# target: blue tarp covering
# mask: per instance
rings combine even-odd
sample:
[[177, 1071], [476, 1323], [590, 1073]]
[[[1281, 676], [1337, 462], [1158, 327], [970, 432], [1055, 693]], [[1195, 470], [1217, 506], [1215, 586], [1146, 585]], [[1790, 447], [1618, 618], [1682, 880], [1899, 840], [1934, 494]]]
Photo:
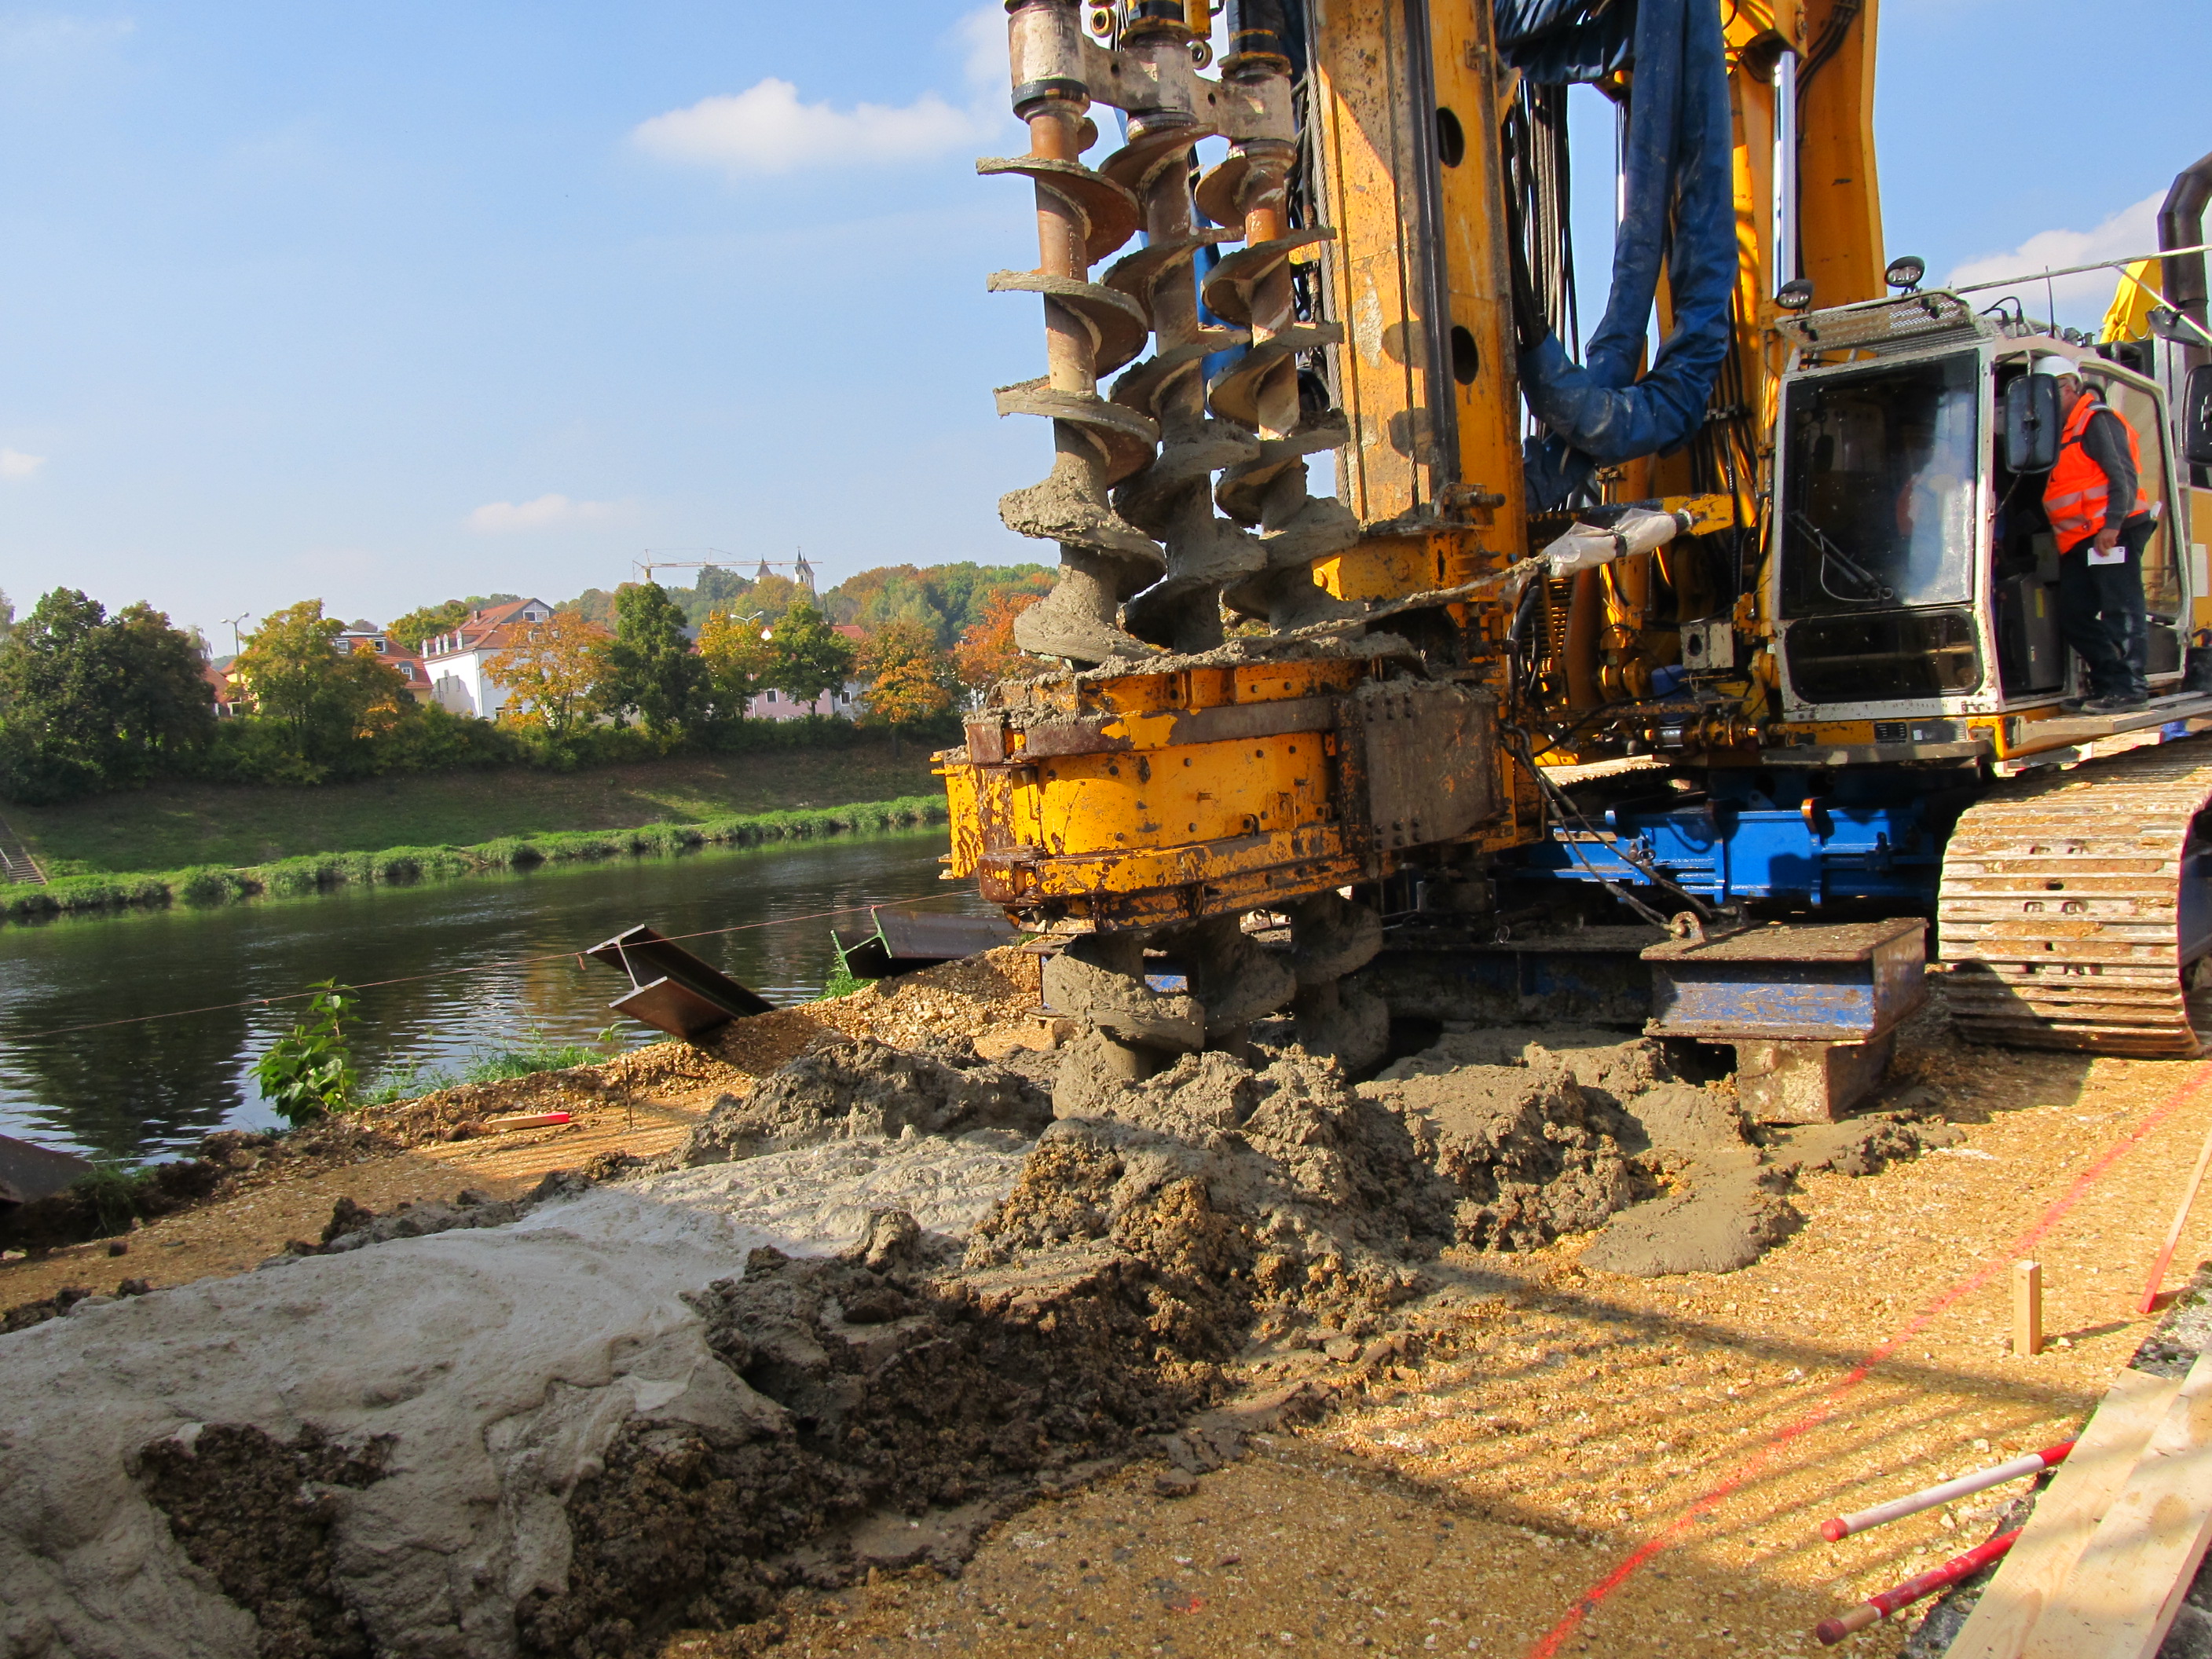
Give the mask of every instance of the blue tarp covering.
[[[1717, 0], [1494, 0], [1501, 52], [1525, 72], [1613, 66], [1621, 38], [1630, 39], [1632, 76], [1626, 161], [1626, 214], [1618, 230], [1608, 307], [1578, 366], [1553, 334], [1520, 356], [1522, 392], [1551, 436], [1530, 441], [1526, 459], [1532, 507], [1555, 507], [1587, 479], [1594, 466], [1676, 449], [1699, 429], [1715, 378], [1729, 345], [1729, 297], [1738, 273], [1733, 194], [1732, 127], [1723, 34]], [[1675, 324], [1644, 378], [1636, 379], [1663, 258], [1667, 262]]]
[[1593, 82], [1625, 67], [1630, 63], [1637, 9], [1635, 0], [1495, 0], [1495, 26], [1498, 47], [1507, 62], [1541, 85]]

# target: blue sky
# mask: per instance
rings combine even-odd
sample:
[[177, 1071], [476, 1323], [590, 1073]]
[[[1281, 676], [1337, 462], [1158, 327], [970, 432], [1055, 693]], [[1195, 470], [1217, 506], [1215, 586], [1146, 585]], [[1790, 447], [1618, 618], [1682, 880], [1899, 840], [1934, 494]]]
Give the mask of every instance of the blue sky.
[[[61, 582], [116, 605], [144, 597], [228, 647], [222, 618], [319, 596], [339, 615], [380, 617], [459, 592], [513, 590], [555, 598], [625, 578], [644, 550], [723, 549], [745, 562], [805, 551], [829, 580], [879, 562], [1030, 557], [995, 521], [996, 495], [1043, 472], [1049, 450], [1036, 422], [997, 421], [988, 390], [1042, 367], [1034, 301], [982, 292], [988, 271], [1034, 262], [1024, 190], [972, 175], [972, 157], [1018, 146], [1004, 111], [994, 5], [788, 7], [729, 3], [197, 3], [0, 12], [0, 586], [19, 604]], [[1923, 253], [1936, 273], [2010, 252], [2124, 252], [2173, 171], [2212, 144], [2200, 93], [2212, 16], [2200, 0], [1893, 0], [1885, 9], [1877, 119], [1891, 246]], [[2089, 321], [2102, 295], [2081, 293], [2070, 319]]]

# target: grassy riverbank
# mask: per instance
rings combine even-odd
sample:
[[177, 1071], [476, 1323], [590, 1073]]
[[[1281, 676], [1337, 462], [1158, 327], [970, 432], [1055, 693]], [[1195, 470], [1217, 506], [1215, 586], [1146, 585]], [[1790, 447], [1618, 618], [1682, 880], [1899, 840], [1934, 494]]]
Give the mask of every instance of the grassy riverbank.
[[563, 774], [520, 769], [384, 778], [349, 784], [283, 788], [174, 783], [52, 807], [7, 805], [0, 812], [52, 878], [265, 866], [308, 855], [376, 853], [396, 848], [472, 848], [506, 838], [659, 824], [698, 826], [741, 815], [839, 807], [938, 793], [924, 745], [908, 744], [894, 761], [888, 741], [860, 739], [844, 746], [685, 757]]
[[470, 846], [401, 846], [374, 850], [313, 854], [241, 868], [208, 865], [164, 872], [67, 876], [43, 887], [0, 886], [0, 918], [21, 921], [60, 913], [103, 912], [139, 906], [217, 905], [266, 896], [307, 896], [356, 884], [403, 883], [527, 868], [544, 864], [672, 854], [708, 845], [733, 846], [909, 828], [945, 820], [945, 798], [933, 793], [884, 801], [723, 817], [694, 823], [661, 822], [629, 829], [571, 830], [501, 836]]

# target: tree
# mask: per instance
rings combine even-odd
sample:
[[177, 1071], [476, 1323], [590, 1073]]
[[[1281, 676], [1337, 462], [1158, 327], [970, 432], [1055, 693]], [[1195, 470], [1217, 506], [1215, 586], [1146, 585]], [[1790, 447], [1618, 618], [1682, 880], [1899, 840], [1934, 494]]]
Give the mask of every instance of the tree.
[[795, 603], [769, 630], [770, 660], [766, 684], [784, 692], [793, 702], [809, 705], [826, 692], [842, 686], [854, 675], [854, 651], [852, 642], [836, 632], [822, 612], [808, 603]]
[[937, 649], [931, 630], [916, 622], [894, 622], [869, 636], [858, 654], [858, 665], [869, 682], [859, 724], [887, 726], [891, 732], [894, 759], [899, 752], [901, 733], [905, 727], [945, 713], [951, 705], [950, 665]]
[[1013, 643], [1014, 619], [1043, 598], [1043, 594], [1021, 590], [1003, 590], [990, 596], [981, 619], [966, 629], [952, 655], [959, 682], [978, 696], [1002, 680], [1020, 677], [1030, 665]]
[[134, 759], [128, 768], [135, 782], [156, 772], [175, 769], [187, 754], [205, 742], [213, 730], [212, 690], [204, 673], [208, 656], [204, 637], [172, 626], [167, 615], [140, 601], [125, 607], [108, 623], [108, 646], [117, 666], [120, 687], [115, 710], [118, 738]]
[[771, 571], [751, 583], [745, 596], [744, 609], [760, 612], [767, 622], [778, 621], [795, 606], [804, 605], [819, 611], [822, 607], [811, 590], [789, 577]]
[[769, 631], [757, 615], [737, 616], [719, 609], [710, 613], [701, 629], [698, 642], [699, 653], [708, 667], [721, 704], [741, 715], [750, 698], [770, 685], [775, 658]]
[[575, 599], [560, 603], [554, 607], [556, 611], [577, 615], [611, 631], [617, 621], [616, 594], [595, 587], [587, 589]]
[[834, 621], [873, 629], [895, 621], [915, 621], [932, 628], [939, 648], [951, 650], [967, 629], [981, 620], [991, 599], [1007, 591], [1042, 593], [1051, 587], [1054, 573], [1036, 564], [999, 567], [963, 562], [918, 568], [908, 564], [873, 568], [846, 579], [825, 596], [825, 607]]
[[391, 639], [418, 654], [427, 640], [453, 629], [467, 618], [469, 607], [463, 600], [453, 599], [436, 605], [420, 607], [392, 622], [386, 632]]
[[617, 633], [606, 653], [606, 672], [600, 691], [602, 703], [617, 712], [635, 710], [654, 737], [678, 735], [696, 720], [703, 710], [708, 676], [707, 666], [684, 636], [684, 614], [657, 582], [624, 586], [617, 595]]
[[201, 655], [192, 638], [171, 626], [166, 615], [137, 603], [109, 619], [100, 605], [78, 591], [58, 588], [45, 595], [0, 646], [0, 771], [9, 795], [27, 801], [52, 801], [139, 784], [176, 766], [210, 737], [215, 722]]
[[587, 709], [605, 672], [608, 641], [605, 630], [574, 614], [556, 611], [545, 622], [525, 625], [515, 645], [493, 656], [486, 665], [490, 678], [511, 691], [515, 719], [544, 725], [556, 741], [564, 739], [577, 719]]
[[0, 591], [0, 641], [5, 641], [11, 629], [14, 619], [14, 608], [4, 591]]
[[672, 595], [691, 623], [702, 626], [715, 612], [748, 611], [759, 609], [746, 599], [753, 583], [731, 571], [709, 564], [698, 570], [692, 588], [672, 590]]
[[410, 611], [392, 623], [384, 633], [411, 651], [420, 653], [426, 640], [456, 629], [476, 611], [513, 602], [524, 596], [512, 593], [495, 593], [454, 599]]
[[413, 702], [397, 671], [364, 653], [339, 653], [334, 643], [344, 623], [324, 616], [321, 600], [306, 600], [270, 614], [246, 641], [235, 664], [258, 717], [278, 726], [302, 769], [302, 781], [315, 781], [332, 771], [351, 771], [365, 757], [362, 744], [413, 711]]

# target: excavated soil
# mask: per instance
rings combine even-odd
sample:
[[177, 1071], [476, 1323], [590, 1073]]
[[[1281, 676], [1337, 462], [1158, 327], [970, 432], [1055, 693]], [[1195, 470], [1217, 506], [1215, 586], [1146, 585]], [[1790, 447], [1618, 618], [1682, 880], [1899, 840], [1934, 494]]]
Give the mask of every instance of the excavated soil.
[[933, 1053], [896, 1049], [870, 1036], [852, 1037], [834, 1030], [817, 1037], [808, 1048], [744, 1097], [725, 1094], [668, 1159], [669, 1167], [688, 1167], [743, 1158], [838, 1136], [884, 1138], [907, 1134], [951, 1135], [986, 1129], [1006, 1130], [1031, 1139], [1052, 1118], [1051, 1101], [1045, 1091], [1021, 1073], [982, 1061], [966, 1043], [944, 1042]]
[[[617, 1655], [652, 1650], [674, 1629], [744, 1626], [791, 1597], [888, 1571], [957, 1571], [986, 1530], [1040, 1494], [1068, 1490], [1139, 1455], [1165, 1459], [1156, 1489], [1172, 1497], [1240, 1451], [1247, 1426], [1312, 1407], [1318, 1358], [1375, 1372], [1413, 1361], [1437, 1322], [1497, 1293], [1473, 1262], [1594, 1233], [1586, 1250], [1656, 1273], [1760, 1249], [1789, 1232], [1787, 1188], [1801, 1170], [1875, 1167], [1925, 1142], [1909, 1114], [1761, 1145], [1728, 1094], [1682, 1073], [1656, 1044], [1600, 1033], [1455, 1032], [1355, 1089], [1330, 1059], [1204, 1053], [1053, 1118], [1054, 1042], [969, 1041], [1030, 1020], [1036, 960], [1006, 951], [724, 1040], [780, 1065], [756, 1085], [723, 1054], [647, 1051], [557, 1085], [605, 1091], [617, 1066], [723, 1092], [677, 1149], [649, 1164], [615, 1156], [510, 1200], [478, 1192], [377, 1215], [352, 1204], [252, 1274], [142, 1296], [78, 1298], [0, 1346], [0, 1382], [23, 1407], [0, 1438], [0, 1577], [10, 1585], [9, 1650], [31, 1653]], [[488, 1097], [454, 1091], [386, 1115], [378, 1132], [434, 1139], [466, 1128]]]

